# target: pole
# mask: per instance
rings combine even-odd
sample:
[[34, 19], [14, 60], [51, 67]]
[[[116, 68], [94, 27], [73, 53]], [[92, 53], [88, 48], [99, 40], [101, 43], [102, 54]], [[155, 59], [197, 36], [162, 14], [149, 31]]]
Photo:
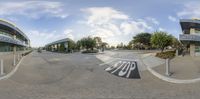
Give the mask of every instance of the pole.
[[176, 50], [176, 56], [178, 56], [179, 55], [178, 50], [177, 48]]
[[[16, 45], [14, 45], [13, 48], [13, 66], [17, 65], [16, 64], [16, 56], [15, 58], [16, 50]], [[16, 39], [16, 31], [14, 31], [13, 39]]]
[[3, 59], [1, 59], [1, 70], [0, 74], [3, 75], [4, 75], [4, 71], [3, 64]]
[[170, 76], [170, 69], [169, 58], [167, 58], [166, 61], [166, 74], [165, 72], [166, 76]]
[[17, 55], [18, 59], [19, 62], [20, 58], [19, 54], [18, 53], [18, 57]]
[[16, 58], [14, 53], [13, 58], [14, 58], [13, 61], [13, 66], [17, 65], [16, 64]]

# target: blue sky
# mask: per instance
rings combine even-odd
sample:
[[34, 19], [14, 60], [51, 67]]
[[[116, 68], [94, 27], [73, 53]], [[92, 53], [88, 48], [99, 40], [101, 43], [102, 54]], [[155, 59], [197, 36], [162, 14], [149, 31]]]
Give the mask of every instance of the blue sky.
[[81, 38], [87, 36], [98, 36], [102, 37], [103, 41], [107, 42], [111, 45], [116, 45], [122, 42], [127, 43], [131, 40], [134, 35], [141, 32], [153, 32], [157, 30], [161, 31], [165, 31], [177, 37], [182, 33], [179, 23], [179, 19], [188, 18], [200, 18], [200, 1], [196, 0], [131, 0], [32, 0], [0, 0], [0, 18], [10, 21], [15, 24], [30, 38], [31, 42], [31, 46], [36, 47], [43, 46], [46, 44], [56, 40], [68, 37], [76, 41]]

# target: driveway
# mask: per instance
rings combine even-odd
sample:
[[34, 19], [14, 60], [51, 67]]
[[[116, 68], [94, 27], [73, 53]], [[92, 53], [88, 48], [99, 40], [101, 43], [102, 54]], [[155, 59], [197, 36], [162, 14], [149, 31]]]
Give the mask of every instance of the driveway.
[[108, 99], [106, 98], [141, 99], [178, 99], [198, 98], [200, 89], [200, 88], [196, 86], [200, 86], [200, 83], [190, 84], [173, 84], [162, 81], [158, 79], [152, 75], [147, 71], [140, 71], [141, 79], [129, 79], [118, 77], [109, 73], [104, 70], [105, 68], [98, 65], [103, 63], [94, 56], [96, 55], [90, 55], [78, 53], [70, 54], [65, 54], [46, 52], [41, 53], [33, 52], [24, 59], [21, 64], [17, 72], [13, 76], [8, 79], [0, 81], [0, 99], [76, 99], [81, 98], [88, 99], [103, 98]]

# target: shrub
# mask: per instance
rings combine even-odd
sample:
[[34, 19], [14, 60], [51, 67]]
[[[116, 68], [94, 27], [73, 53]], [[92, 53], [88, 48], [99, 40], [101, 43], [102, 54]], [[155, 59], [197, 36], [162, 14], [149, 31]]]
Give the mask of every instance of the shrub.
[[168, 59], [166, 58], [173, 59], [171, 58], [175, 57], [175, 51], [168, 51], [164, 52], [161, 52], [156, 54], [156, 58], [157, 57], [164, 59]]
[[86, 51], [82, 51], [82, 53], [98, 53], [98, 50], [84, 50]]

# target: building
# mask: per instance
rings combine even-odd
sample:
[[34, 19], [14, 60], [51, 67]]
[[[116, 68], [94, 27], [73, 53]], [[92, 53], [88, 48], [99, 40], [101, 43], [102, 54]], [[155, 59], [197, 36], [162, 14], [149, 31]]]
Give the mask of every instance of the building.
[[47, 51], [60, 52], [70, 52], [69, 45], [70, 41], [73, 41], [71, 39], [67, 38], [63, 39], [60, 40], [56, 41], [55, 41], [46, 45], [45, 44], [45, 48]]
[[183, 34], [181, 34], [179, 35], [179, 39], [182, 43], [187, 49], [187, 52], [192, 56], [200, 56], [200, 20], [198, 19], [182, 19], [181, 18], [180, 23], [182, 30]]
[[30, 47], [30, 41], [28, 37], [18, 28], [16, 27], [17, 26], [7, 21], [0, 19], [0, 52], [12, 52], [12, 50], [15, 54], [16, 51], [20, 51], [25, 50]]

